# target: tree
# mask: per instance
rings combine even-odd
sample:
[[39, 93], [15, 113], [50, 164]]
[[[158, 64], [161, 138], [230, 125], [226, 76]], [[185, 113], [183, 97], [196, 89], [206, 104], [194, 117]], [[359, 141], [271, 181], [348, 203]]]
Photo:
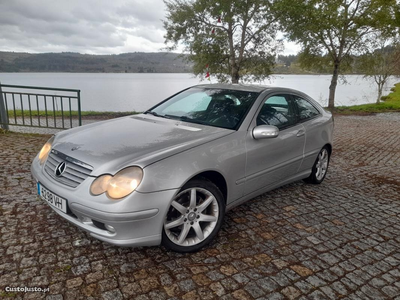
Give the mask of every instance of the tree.
[[383, 89], [388, 79], [392, 76], [400, 76], [400, 44], [393, 44], [388, 46], [388, 39], [378, 36], [376, 42], [380, 44], [378, 48], [366, 54], [359, 58], [359, 70], [365, 74], [364, 77], [367, 78], [372, 78], [375, 82], [377, 84], [378, 92], [376, 103], [380, 103], [382, 95]]
[[298, 55], [278, 55], [278, 60], [283, 62], [286, 67], [290, 67], [292, 63], [296, 62], [297, 58], [298, 60]]
[[360, 55], [369, 47], [375, 33], [383, 31], [392, 31], [396, 29], [398, 14], [399, 10], [395, 0], [295, 0], [276, 0], [275, 2], [282, 28], [290, 40], [300, 43], [302, 47], [302, 52], [300, 56], [301, 65], [311, 67], [329, 65], [333, 72], [329, 92], [328, 108], [333, 108], [338, 78], [345, 65], [350, 66], [351, 55]]
[[187, 59], [193, 63], [193, 71], [196, 76], [209, 76], [209, 73], [216, 75], [219, 81], [228, 81], [230, 76], [232, 83], [238, 83], [240, 79], [251, 78], [257, 80], [261, 80], [269, 76], [275, 63], [275, 54], [282, 42], [276, 39], [277, 29], [277, 23], [272, 13], [272, 6], [270, 1], [260, 0], [234, 0], [230, 1], [222, 0], [165, 0], [167, 15], [163, 25], [166, 30], [165, 41], [171, 50], [183, 47], [184, 52], [188, 53]]

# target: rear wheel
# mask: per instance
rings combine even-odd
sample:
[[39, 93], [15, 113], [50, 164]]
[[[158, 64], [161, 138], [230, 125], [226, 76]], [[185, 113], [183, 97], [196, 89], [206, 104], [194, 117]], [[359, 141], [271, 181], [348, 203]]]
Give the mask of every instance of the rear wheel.
[[325, 146], [326, 147], [322, 148], [312, 168], [312, 171], [309, 177], [305, 179], [306, 182], [314, 184], [321, 184], [324, 179], [326, 175], [328, 169], [330, 157], [330, 153], [327, 147]]
[[196, 179], [188, 182], [174, 198], [171, 203], [164, 221], [162, 242], [165, 247], [178, 252], [192, 252], [197, 251], [209, 243], [217, 234], [221, 227], [225, 211], [225, 204], [222, 194], [216, 185], [205, 179]]

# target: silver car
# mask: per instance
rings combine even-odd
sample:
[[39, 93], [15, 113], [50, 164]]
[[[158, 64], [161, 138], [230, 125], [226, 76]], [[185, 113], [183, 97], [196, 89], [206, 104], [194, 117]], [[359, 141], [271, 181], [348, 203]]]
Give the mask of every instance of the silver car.
[[315, 184], [321, 183], [326, 175], [332, 150], [333, 118], [319, 104], [303, 93], [291, 89], [259, 86], [208, 84], [191, 87], [176, 94], [143, 113], [96, 123], [58, 133], [47, 142], [33, 161], [31, 171], [37, 182], [38, 193], [60, 216], [88, 232], [97, 239], [119, 246], [146, 246], [163, 244], [167, 248], [180, 252], [196, 251], [210, 242], [217, 234], [222, 224], [226, 211], [256, 196], [288, 183], [302, 179]]

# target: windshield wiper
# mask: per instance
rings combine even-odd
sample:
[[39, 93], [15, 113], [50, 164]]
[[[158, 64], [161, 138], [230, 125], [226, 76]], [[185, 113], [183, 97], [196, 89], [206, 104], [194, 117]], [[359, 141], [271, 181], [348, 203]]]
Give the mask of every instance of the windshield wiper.
[[169, 119], [171, 118], [165, 115], [160, 115], [157, 113], [153, 111], [145, 111], [144, 114], [150, 114], [157, 117], [165, 118]]
[[199, 124], [206, 125], [210, 125], [206, 122], [204, 122], [199, 120], [195, 120], [186, 116], [182, 116], [170, 115], [166, 114], [164, 115], [160, 115], [157, 113], [153, 111], [145, 111], [144, 114], [150, 114], [158, 117], [170, 119], [178, 120], [186, 122]]

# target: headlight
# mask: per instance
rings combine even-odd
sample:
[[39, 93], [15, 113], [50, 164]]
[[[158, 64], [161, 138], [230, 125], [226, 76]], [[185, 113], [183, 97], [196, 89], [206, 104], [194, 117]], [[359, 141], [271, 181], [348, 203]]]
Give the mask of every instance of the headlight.
[[52, 144], [54, 140], [55, 137], [53, 136], [48, 140], [42, 148], [40, 152], [39, 153], [39, 159], [41, 166], [45, 162], [51, 150]]
[[99, 195], [105, 192], [109, 198], [114, 200], [119, 199], [125, 197], [134, 191], [140, 183], [142, 179], [143, 175], [143, 170], [138, 167], [129, 167], [120, 171], [113, 176], [109, 175], [103, 175], [94, 180], [90, 187], [90, 191], [94, 196]]
[[90, 190], [93, 195], [99, 195], [107, 191], [108, 185], [112, 177], [111, 175], [103, 175], [99, 177], [92, 183]]

